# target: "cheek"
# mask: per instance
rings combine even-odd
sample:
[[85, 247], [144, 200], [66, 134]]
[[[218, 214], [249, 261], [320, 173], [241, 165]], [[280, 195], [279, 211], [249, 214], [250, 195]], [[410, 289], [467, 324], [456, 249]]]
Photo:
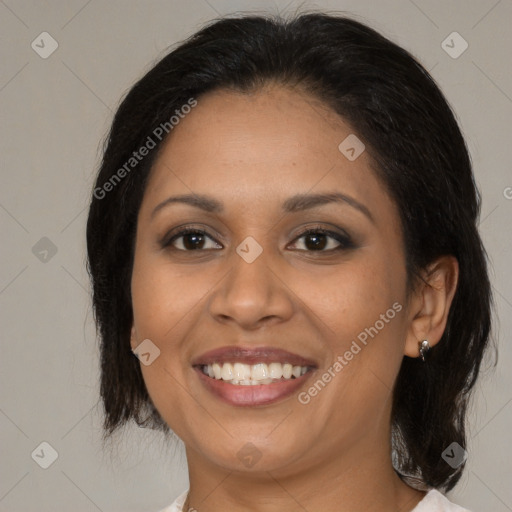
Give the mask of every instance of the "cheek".
[[402, 359], [405, 340], [405, 269], [401, 259], [382, 251], [368, 251], [365, 255], [337, 268], [330, 276], [311, 278], [304, 274], [295, 289], [302, 290], [301, 298], [313, 313], [312, 317], [321, 319], [320, 327], [325, 341], [326, 357], [324, 362], [326, 369], [334, 364], [340, 355], [343, 359], [343, 370], [338, 373], [331, 388], [333, 401], [343, 394], [354, 409], [362, 407], [361, 396], [365, 397], [363, 402], [378, 407], [390, 392]]
[[171, 265], [141, 251], [135, 258], [132, 277], [132, 300], [134, 316], [134, 323], [138, 343], [145, 339], [150, 339], [160, 350], [159, 356], [149, 365], [140, 364], [145, 385], [153, 403], [160, 414], [173, 431], [183, 439], [187, 437], [186, 411], [195, 406], [190, 401], [190, 397], [183, 389], [183, 384], [186, 380], [187, 334], [189, 327], [187, 320], [193, 317], [195, 310], [208, 288], [204, 281], [204, 275], [200, 278], [197, 273], [186, 273], [175, 265]]
[[[342, 268], [330, 278], [320, 281], [311, 279], [300, 283], [300, 289], [312, 291], [309, 295], [301, 297], [316, 316], [321, 319], [327, 359], [318, 374], [317, 379], [328, 379], [328, 385], [320, 385], [313, 389], [317, 380], [306, 390], [311, 400], [309, 407], [316, 412], [311, 417], [311, 425], [321, 428], [320, 424], [328, 417], [332, 435], [354, 441], [375, 422], [375, 417], [381, 417], [391, 398], [393, 385], [403, 356], [402, 342], [404, 323], [404, 309], [400, 265], [378, 259], [368, 258]], [[347, 414], [352, 420], [347, 424]]]
[[203, 273], [181, 270], [178, 266], [163, 262], [159, 259], [143, 256], [135, 261], [132, 279], [132, 301], [134, 313], [134, 321], [139, 337], [146, 337], [153, 338], [164, 346], [169, 345], [168, 341], [181, 321], [189, 314], [193, 314], [194, 308], [199, 307], [201, 300], [214, 283], [209, 283], [208, 276]]
[[[366, 257], [357, 259], [350, 263], [339, 265], [336, 270], [322, 276], [317, 275], [311, 276], [305, 273], [301, 273], [295, 279], [294, 289], [301, 299], [316, 316], [322, 320], [326, 330], [338, 338], [341, 348], [345, 341], [357, 335], [366, 328], [374, 325], [395, 303], [403, 300], [403, 288], [400, 283], [404, 278], [398, 266], [372, 257]], [[385, 320], [390, 317], [397, 318], [393, 309]], [[386, 322], [386, 328], [392, 323]], [[380, 321], [378, 327], [382, 326]]]

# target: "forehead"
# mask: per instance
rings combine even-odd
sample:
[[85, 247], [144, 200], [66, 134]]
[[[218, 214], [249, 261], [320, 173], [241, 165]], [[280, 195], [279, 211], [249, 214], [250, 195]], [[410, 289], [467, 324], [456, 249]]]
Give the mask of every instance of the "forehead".
[[214, 195], [237, 210], [248, 204], [265, 206], [270, 202], [281, 202], [287, 197], [296, 193], [339, 191], [353, 196], [369, 204], [392, 208], [384, 189], [371, 168], [371, 159], [365, 150], [357, 159], [350, 161], [338, 147], [348, 137], [354, 137], [353, 130], [348, 123], [318, 100], [302, 92], [279, 86], [272, 86], [250, 94], [223, 90], [213, 92], [200, 97], [196, 107], [179, 122], [165, 142], [152, 171], [143, 203], [156, 204], [172, 193], [197, 193]]
[[[246, 164], [285, 165], [306, 157], [308, 164], [311, 157], [320, 157], [332, 160], [339, 156], [338, 145], [340, 136], [350, 132], [350, 128], [345, 124], [341, 118], [317, 100], [301, 92], [278, 86], [269, 86], [252, 94], [223, 90], [213, 92], [201, 97], [193, 111], [180, 122], [167, 141], [164, 153], [173, 154], [173, 158], [185, 158], [191, 162], [196, 158], [201, 159], [204, 155], [215, 156], [215, 163], [230, 165], [235, 158]], [[191, 146], [201, 150], [198, 154], [190, 151]], [[262, 145], [268, 147], [270, 151], [262, 151]]]

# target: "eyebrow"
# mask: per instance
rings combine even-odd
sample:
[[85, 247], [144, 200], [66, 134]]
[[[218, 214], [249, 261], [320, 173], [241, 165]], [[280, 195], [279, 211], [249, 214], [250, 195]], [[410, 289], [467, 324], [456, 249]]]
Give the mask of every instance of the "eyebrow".
[[[292, 196], [284, 201], [282, 208], [283, 212], [288, 213], [292, 213], [301, 211], [332, 203], [338, 203], [347, 204], [364, 214], [371, 222], [375, 222], [374, 217], [366, 206], [350, 196], [338, 192], [334, 193], [300, 194]], [[155, 207], [151, 214], [152, 219], [157, 213], [157, 212], [172, 204], [179, 203], [186, 204], [203, 210], [210, 213], [221, 213], [225, 210], [222, 202], [210, 196], [198, 194], [184, 194], [169, 197]]]

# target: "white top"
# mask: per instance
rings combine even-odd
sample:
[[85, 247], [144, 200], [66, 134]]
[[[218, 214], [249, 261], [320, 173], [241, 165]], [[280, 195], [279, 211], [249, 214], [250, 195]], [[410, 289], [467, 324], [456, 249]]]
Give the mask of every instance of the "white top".
[[[411, 512], [470, 512], [469, 510], [461, 507], [451, 502], [441, 493], [435, 489], [430, 489], [424, 497]], [[188, 512], [186, 511], [182, 511], [182, 507], [186, 499], [188, 492], [188, 488], [169, 506], [161, 510], [160, 512]]]

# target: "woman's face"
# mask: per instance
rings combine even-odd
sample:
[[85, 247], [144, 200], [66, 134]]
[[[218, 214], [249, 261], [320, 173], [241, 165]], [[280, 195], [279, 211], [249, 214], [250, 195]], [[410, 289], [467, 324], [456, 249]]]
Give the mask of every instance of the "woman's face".
[[[276, 86], [249, 95], [219, 90], [199, 98], [197, 106], [175, 126], [153, 168], [139, 213], [132, 281], [133, 316], [132, 349], [145, 339], [146, 364], [140, 364], [147, 389], [160, 414], [186, 445], [189, 458], [231, 470], [292, 472], [343, 457], [371, 456], [377, 448], [387, 449], [392, 388], [402, 360], [411, 325], [406, 316], [406, 275], [403, 243], [397, 208], [371, 170], [369, 156], [352, 134], [351, 126], [309, 96]], [[182, 195], [205, 196], [219, 208], [208, 210], [169, 198]], [[339, 194], [337, 201], [294, 201], [296, 195]], [[279, 372], [289, 372], [289, 364], [305, 369], [294, 370], [299, 378], [278, 378]], [[272, 379], [272, 383], [251, 385], [246, 369], [252, 377]], [[247, 385], [230, 382], [232, 369]], [[184, 226], [206, 233], [177, 234]], [[224, 377], [216, 379], [214, 369]]]

